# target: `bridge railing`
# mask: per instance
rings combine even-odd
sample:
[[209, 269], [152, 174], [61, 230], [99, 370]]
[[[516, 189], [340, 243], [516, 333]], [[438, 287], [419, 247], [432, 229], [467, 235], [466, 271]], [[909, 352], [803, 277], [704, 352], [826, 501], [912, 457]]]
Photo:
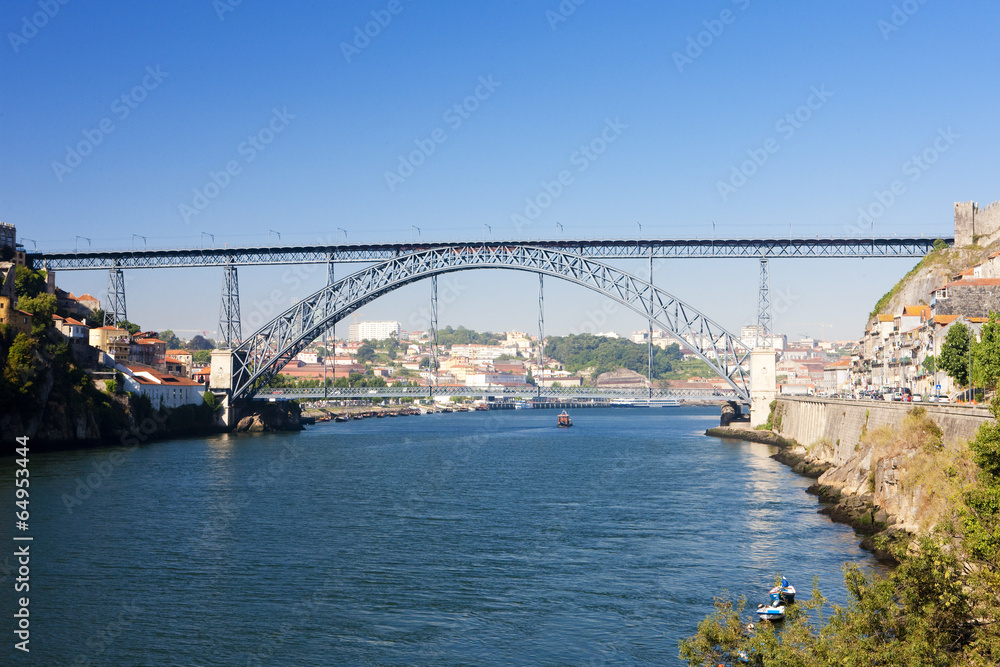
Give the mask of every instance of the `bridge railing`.
[[528, 386], [524, 388], [488, 386], [444, 386], [436, 387], [418, 386], [414, 387], [365, 387], [341, 388], [333, 387], [325, 390], [321, 387], [311, 388], [266, 388], [257, 392], [256, 396], [263, 399], [278, 398], [328, 398], [333, 400], [371, 398], [449, 396], [473, 397], [488, 396], [511, 398], [530, 398], [540, 396], [548, 398], [602, 398], [611, 400], [616, 398], [633, 399], [676, 399], [737, 400], [737, 393], [731, 389], [708, 390], [704, 389], [653, 389], [651, 394], [648, 389], [623, 388], [561, 387], [539, 388]]

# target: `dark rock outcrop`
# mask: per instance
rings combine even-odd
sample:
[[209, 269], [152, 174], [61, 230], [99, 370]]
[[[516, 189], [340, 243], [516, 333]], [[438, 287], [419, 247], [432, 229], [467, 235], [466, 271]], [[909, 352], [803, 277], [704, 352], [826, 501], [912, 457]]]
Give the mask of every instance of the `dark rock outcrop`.
[[298, 403], [288, 401], [267, 403], [254, 407], [254, 411], [244, 416], [238, 421], [235, 431], [253, 433], [283, 431], [298, 431], [303, 429], [301, 422], [301, 409]]

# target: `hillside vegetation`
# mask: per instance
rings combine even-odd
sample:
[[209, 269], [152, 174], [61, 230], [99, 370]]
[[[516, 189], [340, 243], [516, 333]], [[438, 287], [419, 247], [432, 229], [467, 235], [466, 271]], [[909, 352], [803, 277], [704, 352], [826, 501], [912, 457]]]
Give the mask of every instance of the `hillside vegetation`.
[[986, 259], [990, 253], [996, 250], [996, 246], [981, 248], [973, 246], [960, 248], [951, 248], [942, 240], [935, 242], [935, 249], [923, 258], [886, 293], [876, 302], [870, 316], [881, 313], [896, 313], [905, 305], [929, 304], [930, 292], [950, 281], [954, 275]]
[[[635, 343], [624, 338], [611, 338], [589, 334], [580, 334], [561, 337], [548, 337], [544, 352], [549, 357], [559, 361], [570, 373], [577, 373], [586, 369], [591, 369], [592, 377], [621, 368], [625, 368], [644, 375], [648, 375], [648, 345]], [[665, 348], [653, 347], [653, 378], [663, 378], [672, 372], [675, 364], [681, 361], [682, 357], [678, 344], [673, 344]]]

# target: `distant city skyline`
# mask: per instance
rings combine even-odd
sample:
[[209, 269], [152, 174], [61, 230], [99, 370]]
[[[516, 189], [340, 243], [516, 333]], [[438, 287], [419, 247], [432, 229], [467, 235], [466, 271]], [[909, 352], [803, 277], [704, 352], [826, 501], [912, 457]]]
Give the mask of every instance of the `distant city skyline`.
[[[993, 115], [999, 93], [987, 83], [996, 52], [991, 30], [1000, 16], [996, 3], [916, 3], [905, 13], [892, 1], [785, 5], [723, 0], [713, 5], [641, 2], [619, 5], [547, 1], [446, 6], [381, 0], [288, 9], [253, 3], [112, 4], [114, 10], [69, 2], [40, 21], [38, 0], [13, 0], [0, 13], [8, 50], [0, 74], [4, 127], [0, 168], [0, 220], [14, 224], [28, 249], [119, 248], [353, 241], [631, 237], [693, 238], [791, 236], [952, 235], [954, 201], [1000, 199], [992, 168], [1000, 134]], [[910, 260], [774, 260], [770, 265], [776, 329], [815, 336], [859, 338], [871, 307], [916, 263]], [[218, 330], [222, 270], [126, 271], [129, 317], [147, 329]], [[674, 260], [657, 267], [654, 281], [733, 332], [755, 321], [757, 264], [751, 260]], [[537, 328], [537, 280], [529, 274], [479, 271], [447, 276], [451, 296], [441, 307], [440, 326]], [[244, 332], [326, 283], [323, 267], [240, 268]], [[602, 297], [552, 279], [545, 284], [547, 333], [644, 327], [639, 314], [610, 311]], [[425, 281], [387, 295], [362, 309], [372, 319], [399, 318], [405, 329], [421, 319], [429, 288]], [[105, 272], [59, 272], [60, 288], [106, 299]], [[638, 272], [641, 263], [615, 262], [623, 270]]]

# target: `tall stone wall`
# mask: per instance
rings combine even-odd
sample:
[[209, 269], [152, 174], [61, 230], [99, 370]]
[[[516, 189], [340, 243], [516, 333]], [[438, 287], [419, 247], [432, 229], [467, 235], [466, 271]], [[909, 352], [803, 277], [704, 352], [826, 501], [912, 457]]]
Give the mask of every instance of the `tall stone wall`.
[[910, 409], [919, 405], [927, 409], [928, 415], [942, 428], [946, 447], [972, 439], [981, 424], [993, 418], [986, 408], [973, 408], [934, 404], [895, 403], [880, 401], [853, 401], [800, 397], [778, 399], [774, 421], [781, 424], [774, 429], [784, 437], [792, 439], [807, 448], [824, 439], [831, 445], [823, 450], [821, 458], [835, 466], [843, 466], [856, 456], [862, 432], [884, 426], [894, 427], [899, 425]]
[[934, 315], [963, 315], [967, 317], [987, 317], [991, 311], [1000, 311], [1000, 285], [964, 285], [958, 284], [948, 288], [949, 295], [947, 299], [937, 299], [934, 309]]
[[968, 202], [956, 202], [954, 205], [955, 214], [954, 218], [955, 226], [955, 247], [963, 247], [973, 244], [974, 226], [974, 211], [976, 204], [970, 201]]
[[959, 247], [970, 245], [974, 243], [984, 247], [1000, 239], [1000, 202], [994, 202], [984, 207], [980, 207], [974, 202], [973, 201], [954, 203], [955, 217], [955, 245]]

